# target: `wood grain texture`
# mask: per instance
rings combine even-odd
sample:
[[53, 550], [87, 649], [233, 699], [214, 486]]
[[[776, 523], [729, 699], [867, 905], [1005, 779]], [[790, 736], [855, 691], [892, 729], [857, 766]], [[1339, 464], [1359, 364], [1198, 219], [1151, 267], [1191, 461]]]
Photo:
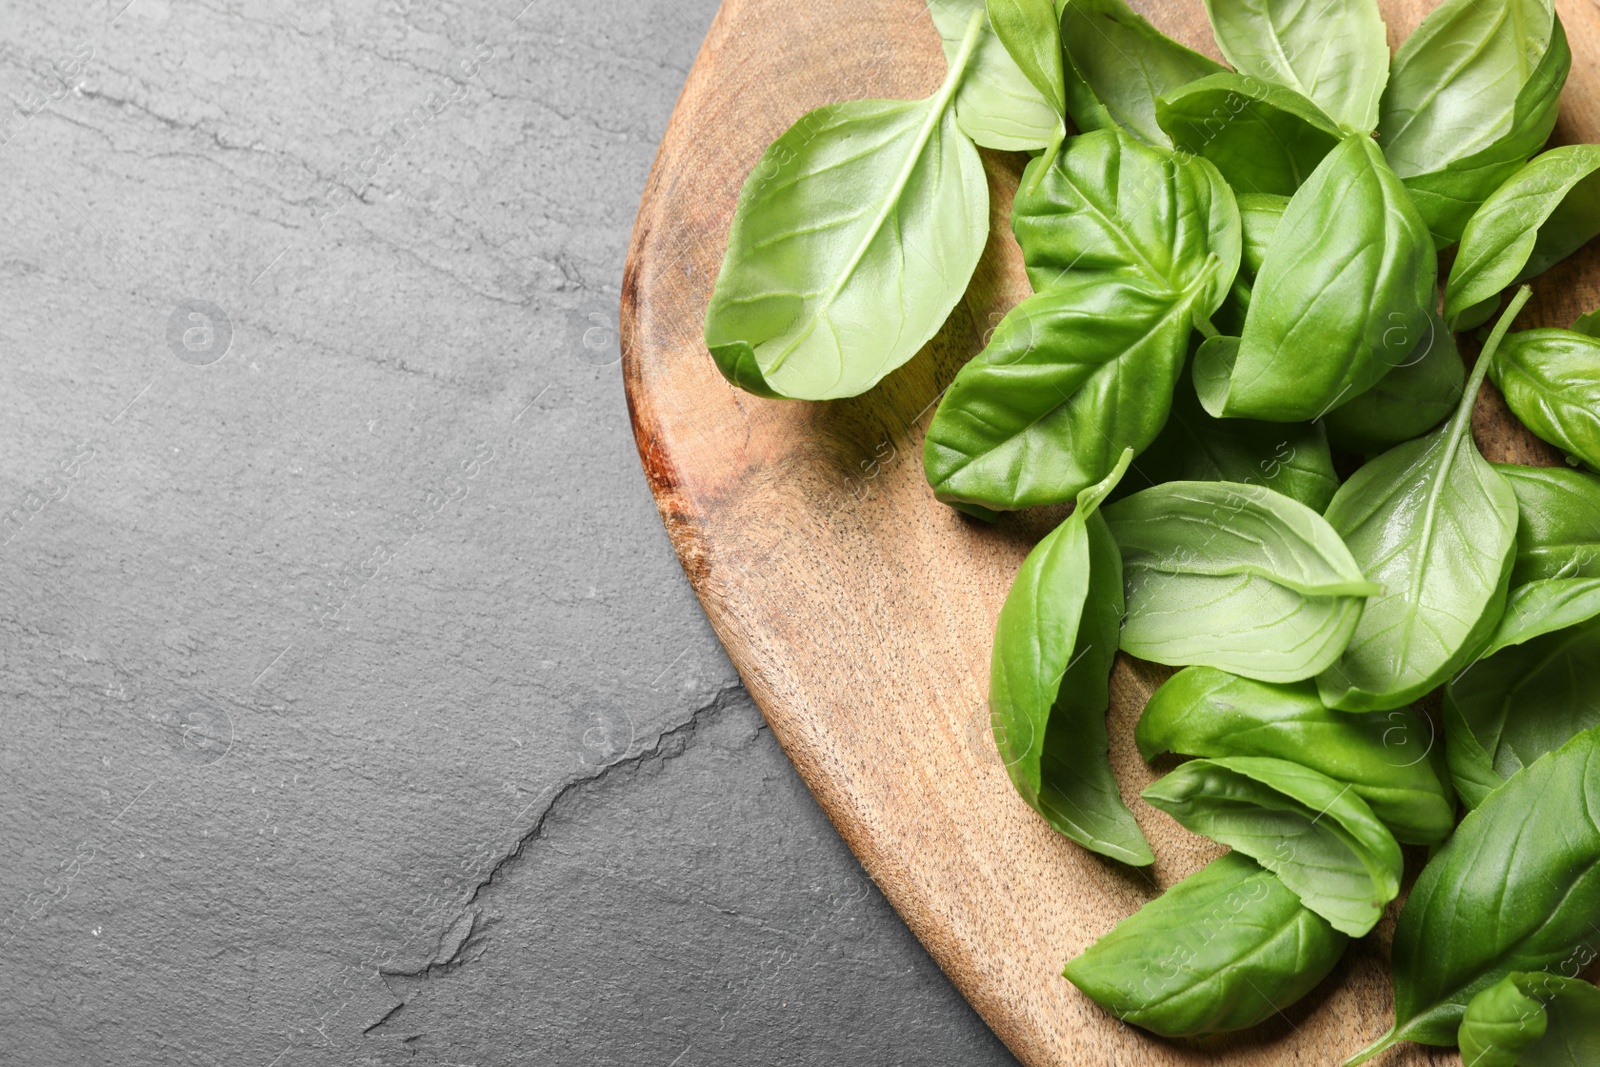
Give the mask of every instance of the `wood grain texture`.
[[[948, 975], [1025, 1065], [1332, 1064], [1387, 1029], [1391, 1006], [1386, 961], [1395, 908], [1314, 994], [1251, 1033], [1201, 1042], [1167, 1042], [1118, 1024], [1059, 976], [1063, 963], [1162, 889], [1201, 866], [1220, 851], [1137, 799], [1154, 774], [1138, 757], [1131, 736], [1140, 708], [1165, 671], [1123, 658], [1114, 677], [1111, 754], [1125, 792], [1159, 859], [1145, 872], [1096, 858], [1051, 830], [1012, 790], [987, 728], [988, 661], [994, 621], [1019, 562], [1059, 514], [1015, 515], [985, 527], [936, 502], [922, 475], [922, 440], [939, 393], [1007, 308], [1029, 292], [1007, 222], [1021, 157], [985, 154], [994, 190], [992, 236], [967, 297], [940, 334], [913, 360], [864, 397], [821, 403], [764, 400], [735, 390], [721, 378], [701, 341], [702, 322], [740, 186], [767, 144], [809, 109], [841, 99], [926, 96], [945, 71], [932, 23], [918, 0], [839, 0], [793, 5], [764, 0], [725, 0], [685, 86], [642, 201], [622, 291], [624, 373], [638, 447], [665, 526], [713, 625], [784, 749], [863, 865]], [[1600, 14], [1591, 3], [1560, 4], [1575, 55], [1554, 142], [1600, 141]], [[1520, 325], [1565, 324], [1600, 302], [1600, 258], [1592, 247], [1543, 277]], [[1513, 425], [1490, 386], [1480, 401], [1474, 431], [1489, 458], [1548, 463], [1559, 457]], [[1134, 4], [1173, 37], [1216, 56], [1199, 0]], [[1395, 46], [1432, 5], [1409, 1], [1384, 4]], [[1408, 1048], [1380, 1061], [1387, 1066], [1458, 1063], [1453, 1052]]]

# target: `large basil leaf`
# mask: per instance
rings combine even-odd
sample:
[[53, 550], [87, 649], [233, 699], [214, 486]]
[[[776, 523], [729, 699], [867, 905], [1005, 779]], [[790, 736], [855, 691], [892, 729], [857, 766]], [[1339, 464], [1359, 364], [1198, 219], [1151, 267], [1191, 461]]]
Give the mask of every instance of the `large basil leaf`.
[[1478, 0], [1446, 0], [1433, 10], [1395, 55], [1382, 106], [1380, 132], [1386, 155], [1441, 245], [1456, 241], [1475, 209], [1545, 143], [1556, 121], [1559, 96], [1572, 60], [1566, 37], [1551, 0], [1503, 0], [1489, 5]]
[[1364, 598], [1380, 591], [1367, 580], [1329, 524], [1313, 510], [1265, 487], [1223, 482], [1170, 482], [1135, 494], [1106, 507], [1104, 514], [1123, 553], [1128, 611], [1122, 634], [1122, 648], [1132, 655], [1168, 665], [1207, 665], [1265, 681], [1296, 681], [1311, 677], [1338, 657], [1355, 629]]
[[861, 394], [908, 360], [937, 332], [962, 296], [987, 239], [989, 188], [976, 147], [957, 129], [952, 103], [982, 30], [982, 11], [976, 12], [942, 89], [923, 101], [856, 101], [823, 107], [805, 116], [770, 146], [744, 185], [731, 227], [727, 251], [706, 313], [705, 341], [720, 370], [733, 384], [760, 395], [823, 399]]
[[1178, 150], [1209, 159], [1236, 191], [1291, 196], [1342, 138], [1338, 126], [1309, 101], [1294, 91], [1249, 76], [1222, 72], [1181, 87], [1156, 101], [1156, 119]]
[[1329, 412], [1321, 421], [1332, 445], [1344, 452], [1372, 454], [1419, 436], [1438, 425], [1454, 411], [1460, 402], [1466, 374], [1453, 334], [1445, 328], [1438, 314], [1429, 308], [1429, 328], [1406, 361], [1388, 372], [1375, 386]]
[[[1047, 96], [1014, 59], [992, 23], [986, 20], [955, 98], [956, 119], [960, 129], [981, 146], [1002, 150], [1033, 150], [1059, 144], [1064, 134], [1062, 119], [1064, 95]], [[947, 62], [953, 67], [960, 53], [968, 28], [976, 13], [985, 10], [984, 0], [929, 0], [928, 9], [942, 40]], [[1053, 32], [1049, 47], [1059, 55]], [[1044, 7], [1053, 10], [1047, 0]]]
[[1126, 448], [1142, 449], [1155, 438], [1167, 416], [1168, 398], [1181, 371], [1195, 301], [1148, 290], [1132, 276], [1109, 278], [1072, 278], [1023, 300], [999, 323], [988, 346], [958, 372], [939, 404], [924, 444], [924, 471], [938, 499], [1000, 510], [1063, 502], [1105, 477]]
[[1354, 937], [1364, 936], [1376, 924], [1388, 902], [1398, 895], [1404, 860], [1397, 840], [1350, 787], [1296, 762], [1257, 756], [1187, 761], [1143, 791], [1144, 799], [1188, 828], [1247, 855], [1279, 877], [1311, 909], [1340, 931]]
[[1240, 215], [1242, 244], [1240, 264], [1225, 302], [1212, 317], [1213, 324], [1221, 333], [1236, 336], [1243, 330], [1255, 283], [1289, 203], [1289, 197], [1270, 194], [1241, 194], [1236, 197]]
[[1452, 420], [1423, 438], [1391, 449], [1361, 468], [1342, 486], [1325, 514], [1365, 572], [1384, 586], [1383, 594], [1369, 599], [1347, 651], [1317, 681], [1324, 703], [1350, 711], [1381, 710], [1405, 705], [1427, 693], [1464, 664], [1500, 619], [1514, 556], [1518, 503], [1509, 485], [1478, 452], [1469, 431], [1474, 399], [1512, 317], [1530, 296], [1524, 288], [1490, 336]]
[[1156, 120], [1155, 106], [1157, 98], [1189, 82], [1223, 70], [1223, 66], [1171, 40], [1130, 9], [1122, 0], [1068, 0], [1063, 8], [1060, 31], [1068, 65], [1067, 90], [1068, 108], [1078, 128], [1085, 133], [1116, 125], [1148, 144], [1170, 146], [1170, 141]]
[[1518, 585], [1540, 579], [1600, 577], [1600, 476], [1566, 468], [1533, 467], [1496, 464], [1496, 468], [1511, 486], [1517, 497], [1520, 517], [1512, 582]]
[[1290, 201], [1257, 277], [1241, 337], [1209, 339], [1196, 356], [1193, 373], [1201, 401], [1214, 416], [1293, 421], [1313, 420], [1376, 384], [1391, 368], [1404, 363], [1428, 328], [1428, 313], [1435, 300], [1436, 255], [1430, 234], [1374, 142], [1364, 134], [1348, 138], [1329, 154]]
[[1490, 370], [1490, 377], [1504, 394], [1508, 407], [1531, 432], [1594, 469], [1600, 468], [1600, 339], [1570, 330], [1536, 329], [1510, 334]]
[[1477, 995], [1468, 1005], [1456, 1038], [1466, 1067], [1592, 1067], [1600, 1062], [1600, 989], [1587, 981], [1546, 973], [1516, 972]]
[[1389, 54], [1385, 26], [1375, 0], [1206, 0], [1206, 7], [1218, 45], [1224, 55], [1239, 72], [1276, 82], [1306, 97], [1339, 124], [1365, 134], [1377, 127], [1380, 101], [1388, 75]]
[[1307, 994], [1330, 972], [1344, 951], [1348, 939], [1311, 911], [1278, 878], [1241, 854], [1230, 852], [1146, 904], [1065, 966], [1064, 975], [1116, 1018], [1165, 1036], [1184, 1037], [1231, 1031], [1255, 1025]]
[[1177, 673], [1152, 695], [1137, 726], [1136, 740], [1146, 761], [1166, 752], [1209, 758], [1247, 756], [1291, 760], [1349, 786], [1402, 843], [1429, 844], [1443, 840], [1455, 827], [1455, 802], [1443, 774], [1443, 746], [1437, 744], [1431, 721], [1410, 709], [1364, 714], [1333, 711], [1322, 705], [1313, 682], [1276, 685], [1245, 679], [1212, 668], [1191, 667]]
[[1466, 224], [1445, 291], [1444, 313], [1454, 330], [1466, 330], [1491, 318], [1503, 288], [1535, 277], [1580, 248], [1600, 231], [1600, 145], [1580, 144], [1557, 148], [1539, 155], [1502, 184], [1486, 200]]
[[1132, 864], [1150, 864], [1154, 859], [1135, 820], [1122, 801], [1108, 762], [1105, 717], [1109, 702], [1108, 678], [1115, 652], [1122, 601], [1118, 555], [1097, 509], [1133, 457], [1129, 452], [1107, 480], [1079, 495], [1076, 510], [1034, 548], [1023, 564], [999, 615], [991, 660], [990, 707], [997, 746], [1019, 794], [1060, 831], [1091, 850]]
[[1476, 994], [1514, 972], [1553, 968], [1572, 974], [1600, 952], [1600, 824], [1592, 814], [1600, 808], [1600, 733], [1589, 730], [1513, 777], [1469, 814], [1421, 874], [1401, 911], [1393, 941], [1395, 1027], [1346, 1065], [1360, 1064], [1402, 1040], [1434, 1045], [1453, 1044], [1467, 1005]]
[[1326, 508], [1339, 484], [1327, 440], [1320, 427], [1309, 424], [1272, 423], [1241, 419], [1216, 420], [1204, 411], [1188, 382], [1179, 380], [1174, 391], [1171, 411], [1164, 428], [1139, 459], [1111, 499], [1117, 499], [1148, 487], [1171, 481], [1214, 481], [1264, 485], [1321, 513]]

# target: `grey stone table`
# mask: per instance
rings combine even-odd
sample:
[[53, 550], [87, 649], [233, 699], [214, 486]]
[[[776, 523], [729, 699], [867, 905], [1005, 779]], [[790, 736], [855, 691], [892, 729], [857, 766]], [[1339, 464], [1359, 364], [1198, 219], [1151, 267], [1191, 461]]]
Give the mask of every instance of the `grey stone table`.
[[332, 11], [298, 0], [145, 0], [52, 4], [5, 1], [0, 19], [0, 295], [0, 1064], [291, 1066], [301, 1064], [844, 1064], [1009, 1062], [1005, 1051], [939, 973], [838, 840], [764, 728], [682, 579], [638, 470], [616, 365], [615, 310], [625, 244], [653, 151], [714, 8], [713, 0], [348, 1]]

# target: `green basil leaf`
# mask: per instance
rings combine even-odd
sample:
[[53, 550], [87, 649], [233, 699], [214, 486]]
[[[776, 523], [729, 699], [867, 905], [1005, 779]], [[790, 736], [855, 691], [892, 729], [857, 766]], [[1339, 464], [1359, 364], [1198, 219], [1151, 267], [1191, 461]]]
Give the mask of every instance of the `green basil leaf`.
[[1222, 482], [1170, 482], [1135, 494], [1106, 507], [1104, 514], [1123, 553], [1128, 606], [1121, 647], [1131, 655], [1169, 665], [1207, 665], [1265, 681], [1298, 681], [1312, 676], [1336, 659], [1354, 633], [1364, 598], [1376, 593], [1329, 524], [1313, 510], [1265, 487]]
[[1245, 756], [1291, 760], [1350, 787], [1403, 844], [1433, 844], [1446, 838], [1455, 826], [1455, 802], [1443, 773], [1443, 746], [1437, 744], [1431, 721], [1409, 708], [1362, 715], [1335, 711], [1324, 707], [1312, 682], [1269, 685], [1210, 668], [1192, 667], [1178, 672], [1151, 696], [1137, 726], [1136, 741], [1146, 761], [1166, 752], [1210, 758]]
[[988, 347], [962, 367], [940, 401], [924, 444], [924, 471], [939, 500], [1001, 510], [1064, 502], [1106, 477], [1126, 448], [1143, 449], [1155, 438], [1167, 416], [1168, 398], [1181, 370], [1193, 312], [1193, 301], [1147, 290], [1132, 278], [1075, 278], [1027, 298], [1008, 313], [995, 330]]
[[1075, 511], [1035, 547], [1023, 564], [1000, 612], [991, 659], [990, 707], [997, 746], [1018, 792], [1057, 829], [1091, 850], [1135, 865], [1154, 862], [1147, 843], [1121, 798], [1109, 766], [1104, 718], [1109, 704], [1108, 680], [1122, 605], [1116, 554], [1096, 509], [1132, 460], [1131, 451], [1104, 482], [1080, 494]]
[[1380, 99], [1388, 76], [1389, 56], [1385, 25], [1375, 0], [1206, 0], [1207, 10], [1220, 51], [1239, 72], [1276, 82], [1311, 100], [1333, 120], [1354, 131], [1369, 133], [1378, 125]]
[[1112, 122], [1146, 143], [1163, 146], [1172, 143], [1156, 121], [1156, 99], [1187, 83], [1224, 70], [1223, 66], [1167, 38], [1120, 0], [1069, 0], [1063, 10], [1060, 31], [1069, 69], [1067, 91], [1069, 111], [1080, 131], [1104, 130]]
[[1428, 329], [1406, 361], [1388, 372], [1375, 386], [1329, 412], [1321, 421], [1332, 445], [1341, 451], [1374, 454], [1426, 433], [1454, 412], [1461, 400], [1466, 374], [1453, 334], [1446, 329], [1437, 313], [1429, 309]]
[[1178, 150], [1210, 159], [1235, 191], [1288, 196], [1294, 193], [1342, 138], [1338, 127], [1308, 100], [1293, 91], [1247, 75], [1222, 72], [1181, 87], [1156, 101], [1156, 119]]
[[1559, 96], [1571, 63], [1571, 53], [1552, 0], [1513, 0], [1489, 5], [1474, 0], [1447, 0], [1432, 10], [1393, 58], [1379, 125], [1386, 156], [1403, 181], [1441, 246], [1458, 240], [1467, 221], [1480, 204], [1544, 145], [1556, 121]]
[[1053, 118], [1052, 136], [1044, 146], [1044, 166], [1048, 168], [1066, 136], [1064, 52], [1060, 42], [1059, 17], [1053, 0], [988, 0], [987, 9], [992, 27], [1016, 65], [1050, 108]]
[[976, 147], [958, 130], [951, 104], [983, 27], [979, 10], [941, 90], [923, 101], [856, 101], [823, 107], [808, 114], [770, 146], [744, 185], [706, 317], [705, 341], [720, 370], [733, 384], [760, 395], [823, 399], [861, 394], [908, 360], [937, 332], [963, 294], [985, 244], [988, 230], [988, 185]]
[[1509, 335], [1489, 375], [1502, 392], [1511, 411], [1533, 433], [1593, 469], [1600, 468], [1600, 339], [1569, 330], [1533, 329]]
[[1533, 278], [1576, 251], [1600, 231], [1600, 145], [1582, 144], [1557, 148], [1537, 156], [1496, 189], [1467, 221], [1445, 291], [1444, 314], [1454, 330], [1465, 330], [1481, 324], [1492, 316], [1503, 288]]
[[1503, 609], [1515, 548], [1518, 503], [1509, 485], [1478, 452], [1469, 430], [1474, 399], [1511, 319], [1529, 297], [1524, 289], [1491, 335], [1452, 421], [1424, 437], [1389, 450], [1359, 469], [1340, 489], [1325, 514], [1365, 572], [1385, 587], [1384, 594], [1369, 599], [1348, 649], [1318, 680], [1320, 695], [1329, 706], [1352, 711], [1381, 710], [1405, 705], [1427, 693], [1464, 664], [1497, 623]]
[[1515, 588], [1508, 599], [1504, 613], [1479, 658], [1491, 657], [1503, 650], [1588, 621], [1600, 615], [1600, 578], [1558, 578], [1534, 581]]
[[1227, 297], [1212, 318], [1213, 323], [1221, 333], [1237, 336], [1243, 329], [1256, 280], [1290, 201], [1290, 197], [1268, 194], [1240, 194], [1236, 198], [1241, 220], [1242, 247], [1240, 264]]
[[1350, 787], [1295, 762], [1275, 758], [1233, 757], [1188, 761], [1144, 790], [1142, 797], [1189, 829], [1242, 852], [1272, 872], [1310, 908], [1341, 932], [1353, 937], [1365, 936], [1379, 920], [1386, 905], [1398, 895], [1404, 860], [1395, 838]]
[[1600, 309], [1583, 314], [1571, 326], [1572, 331], [1592, 337], [1600, 337]]
[[1516, 972], [1477, 995], [1469, 1003], [1457, 1035], [1464, 1065], [1473, 1067], [1589, 1067], [1600, 1062], [1600, 988], [1579, 979], [1546, 973]]
[[1118, 131], [1108, 130], [1074, 137], [1049, 168], [1039, 158], [1029, 164], [1013, 206], [1013, 226], [1033, 288], [1041, 292], [1061, 283], [1070, 274], [1132, 276], [1154, 290], [1180, 296], [1207, 282], [1194, 312], [1208, 317], [1225, 296], [1240, 259], [1241, 223], [1233, 195], [1214, 167], [1201, 159], [1182, 164], [1169, 151], [1148, 147]]
[[1509, 483], [1517, 497], [1520, 517], [1517, 536], [1516, 559], [1511, 581], [1516, 586], [1540, 579], [1600, 577], [1600, 476], [1569, 469], [1496, 464], [1496, 468]]
[[1391, 368], [1404, 363], [1427, 330], [1428, 314], [1435, 300], [1436, 255], [1432, 239], [1405, 192], [1370, 137], [1350, 136], [1328, 155], [1290, 201], [1256, 279], [1241, 338], [1233, 342], [1211, 339], [1195, 358], [1194, 377], [1202, 403], [1214, 416], [1293, 421], [1313, 420], [1375, 385]]
[[1242, 1029], [1263, 1021], [1313, 990], [1339, 961], [1348, 940], [1303, 904], [1277, 877], [1239, 853], [1226, 854], [1148, 903], [1066, 965], [1064, 975], [1099, 1005], [1121, 1020], [1167, 1037], [1189, 1037]]
[[1319, 427], [1309, 424], [1268, 423], [1242, 419], [1215, 420], [1204, 411], [1188, 382], [1178, 381], [1167, 423], [1111, 497], [1116, 500], [1148, 487], [1171, 481], [1208, 481], [1262, 484], [1321, 513], [1326, 508], [1339, 484], [1325, 435]]
[[1392, 948], [1395, 1026], [1346, 1065], [1360, 1064], [1402, 1040], [1434, 1045], [1452, 1045], [1468, 1004], [1476, 994], [1515, 972], [1554, 968], [1573, 974], [1600, 952], [1600, 826], [1591, 814], [1600, 808], [1600, 732], [1587, 731], [1510, 779], [1468, 816], [1422, 872], [1399, 915]]
[[[992, 24], [992, 12], [986, 20], [954, 101], [957, 124], [976, 144], [995, 149], [1016, 151], [1040, 149], [1059, 144], [1063, 136], [1064, 91], [1047, 96], [1018, 63], [999, 34], [999, 26]], [[968, 27], [977, 12], [986, 10], [985, 0], [929, 0], [929, 12], [941, 37], [947, 62], [953, 66], [960, 53]], [[1053, 36], [1053, 9], [1047, 0], [1044, 6], [1052, 11], [1050, 28]], [[1059, 55], [1054, 39], [1049, 47]]]

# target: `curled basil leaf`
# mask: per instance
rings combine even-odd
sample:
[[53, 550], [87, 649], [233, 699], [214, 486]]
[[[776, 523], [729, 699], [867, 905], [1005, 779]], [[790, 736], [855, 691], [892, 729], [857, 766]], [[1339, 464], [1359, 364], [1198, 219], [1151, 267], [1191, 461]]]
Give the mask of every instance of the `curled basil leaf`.
[[1156, 117], [1178, 151], [1201, 156], [1212, 162], [1236, 191], [1291, 196], [1342, 138], [1338, 126], [1307, 99], [1297, 93], [1249, 75], [1222, 72], [1181, 87], [1156, 101]]
[[1344, 452], [1373, 454], [1426, 433], [1454, 412], [1460, 402], [1466, 375], [1453, 333], [1445, 329], [1437, 313], [1428, 309], [1428, 329], [1406, 361], [1391, 370], [1370, 389], [1338, 407], [1319, 420], [1325, 428], [1331, 445]]
[[769, 147], [743, 186], [730, 231], [728, 248], [706, 312], [705, 341], [721, 372], [734, 384], [758, 395], [824, 399], [861, 394], [908, 360], [937, 332], [964, 293], [988, 234], [988, 187], [978, 151], [956, 125], [952, 104], [982, 30], [982, 12], [977, 10], [942, 88], [923, 101], [855, 101], [822, 107], [801, 119]]
[[1339, 931], [1353, 937], [1363, 936], [1376, 924], [1388, 902], [1398, 895], [1404, 860], [1396, 839], [1349, 786], [1292, 761], [1272, 758], [1232, 757], [1188, 761], [1147, 788], [1142, 795], [1147, 802], [1172, 816], [1186, 828], [1246, 854], [1272, 872], [1310, 908]]
[[1273, 81], [1305, 96], [1340, 125], [1368, 134], [1377, 126], [1380, 100], [1388, 75], [1389, 56], [1385, 26], [1375, 0], [1206, 0], [1206, 7], [1219, 48], [1238, 71]]
[[1433, 306], [1437, 259], [1430, 234], [1369, 136], [1351, 136], [1332, 151], [1290, 201], [1256, 279], [1241, 337], [1209, 339], [1194, 359], [1194, 378], [1201, 401], [1212, 415], [1287, 421], [1313, 420], [1371, 387], [1392, 368], [1405, 362], [1428, 327], [1428, 310]]
[[1600, 732], [1588, 731], [1514, 776], [1472, 811], [1422, 872], [1400, 913], [1392, 947], [1395, 1025], [1374, 1044], [1346, 1063], [1354, 1067], [1403, 1040], [1432, 1045], [1453, 1045], [1467, 1006], [1474, 996], [1514, 972], [1552, 969], [1574, 975], [1600, 952], [1600, 825], [1591, 814], [1600, 806]]
[[1490, 367], [1490, 377], [1502, 392], [1511, 411], [1531, 432], [1593, 469], [1600, 469], [1600, 339], [1570, 330], [1534, 329], [1508, 335], [1499, 356]]
[[1444, 313], [1453, 330], [1469, 329], [1488, 320], [1496, 309], [1502, 289], [1537, 276], [1584, 245], [1600, 231], [1600, 145], [1584, 144], [1555, 148], [1536, 157], [1497, 188], [1467, 222], [1445, 291]]
[[1424, 437], [1389, 450], [1357, 471], [1340, 489], [1325, 514], [1366, 573], [1385, 587], [1382, 595], [1369, 598], [1348, 649], [1318, 680], [1320, 695], [1329, 706], [1352, 711], [1382, 710], [1405, 705], [1427, 693], [1462, 666], [1500, 620], [1513, 563], [1518, 515], [1516, 497], [1508, 484], [1478, 452], [1469, 430], [1474, 399], [1511, 319], [1530, 295], [1524, 288], [1490, 337], [1452, 421]]
[[1349, 940], [1308, 908], [1278, 878], [1241, 854], [1230, 852], [1146, 904], [1065, 966], [1065, 976], [1112, 1015], [1133, 1025], [1170, 1037], [1200, 1036], [1254, 1026], [1308, 993], [1332, 970]]
[[1516, 493], [1520, 517], [1512, 584], [1518, 585], [1540, 579], [1600, 577], [1600, 476], [1565, 468], [1551, 468], [1496, 464], [1496, 468]]
[[[1044, 94], [1019, 65], [998, 34], [992, 18], [985, 21], [954, 102], [957, 126], [979, 145], [1000, 150], [1032, 150], [1060, 144], [1064, 131], [1062, 124], [1063, 103]], [[929, 0], [929, 12], [942, 40], [947, 63], [954, 65], [961, 51], [968, 26], [977, 12], [986, 10], [984, 0]], [[1052, 39], [1050, 47], [1060, 53]]]
[[1066, 125], [1064, 55], [1059, 32], [1059, 17], [1053, 0], [987, 0], [987, 11], [994, 31], [1017, 66], [1049, 108], [1052, 115], [1051, 137], [1044, 145], [1044, 166], [1048, 168], [1066, 136]]
[[1222, 66], [1166, 37], [1120, 0], [1066, 0], [1059, 29], [1067, 63], [1067, 98], [1069, 111], [1078, 129], [1086, 133], [1118, 126], [1144, 142], [1165, 147], [1172, 143], [1156, 121], [1155, 99], [1187, 83], [1224, 70]]
[[1406, 186], [1441, 247], [1460, 238], [1464, 226], [1478, 206], [1543, 146], [1555, 124], [1560, 93], [1571, 64], [1571, 53], [1552, 0], [1512, 0], [1488, 5], [1476, 0], [1447, 0], [1433, 9], [1395, 55], [1382, 107], [1380, 133], [1386, 156]]
[[1219, 482], [1170, 482], [1135, 494], [1106, 507], [1104, 514], [1123, 553], [1128, 609], [1121, 645], [1131, 655], [1170, 665], [1208, 665], [1264, 681], [1296, 681], [1311, 677], [1338, 657], [1355, 630], [1364, 598], [1380, 590], [1366, 579], [1343, 543], [1320, 514], [1265, 487]]
[[1150, 864], [1154, 858], [1134, 818], [1122, 801], [1108, 762], [1105, 717], [1109, 702], [1108, 682], [1122, 607], [1120, 562], [1097, 507], [1133, 458], [1129, 451], [1107, 480], [1079, 495], [1075, 511], [1037, 545], [1024, 562], [999, 614], [991, 661], [990, 707], [997, 746], [1018, 792], [1057, 829], [1090, 850], [1133, 864]]
[[1467, 1006], [1457, 1037], [1465, 1067], [1589, 1067], [1600, 1062], [1600, 988], [1576, 978], [1542, 972], [1516, 972], [1477, 995]]
[[1443, 751], [1430, 720], [1408, 708], [1364, 715], [1333, 711], [1321, 704], [1314, 683], [1268, 684], [1238, 677], [1212, 668], [1191, 667], [1177, 673], [1152, 695], [1137, 726], [1136, 741], [1146, 761], [1166, 752], [1211, 758], [1245, 756], [1291, 760], [1350, 787], [1401, 843], [1430, 844], [1443, 840], [1455, 827], [1455, 802], [1443, 773]]
[[1240, 264], [1229, 292], [1223, 304], [1211, 318], [1220, 333], [1236, 336], [1242, 331], [1247, 314], [1255, 283], [1289, 203], [1289, 197], [1269, 194], [1240, 194], [1236, 198], [1240, 215], [1242, 244]]

